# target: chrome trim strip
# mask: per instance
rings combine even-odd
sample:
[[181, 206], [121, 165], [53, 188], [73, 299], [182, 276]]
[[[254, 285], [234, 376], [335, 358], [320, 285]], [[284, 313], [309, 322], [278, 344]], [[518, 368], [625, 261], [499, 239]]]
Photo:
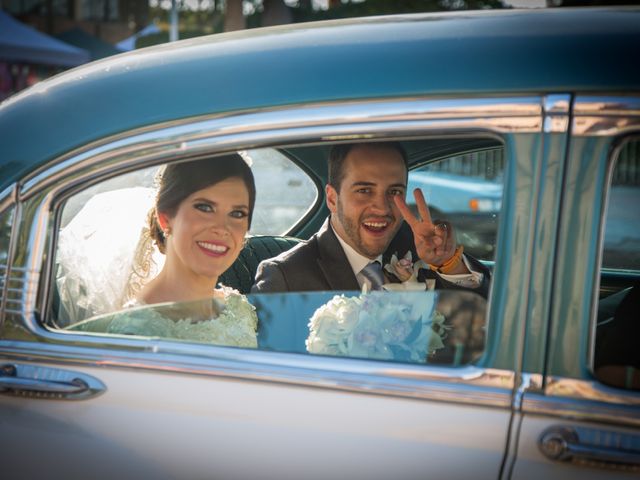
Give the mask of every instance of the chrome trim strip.
[[544, 394], [531, 392], [525, 394], [521, 410], [525, 413], [551, 416], [560, 418], [608, 423], [627, 426], [640, 427], [640, 392], [628, 391], [608, 387], [595, 381], [590, 381], [548, 377]]
[[9, 286], [11, 282], [11, 273], [14, 268], [15, 253], [17, 241], [19, 234], [19, 228], [22, 209], [20, 203], [16, 201], [18, 193], [18, 185], [14, 184], [11, 188], [13, 197], [12, 202], [15, 206], [11, 220], [11, 230], [9, 240], [7, 264], [5, 271], [5, 281], [0, 292], [0, 331], [2, 331], [6, 321], [6, 306], [9, 300], [8, 298], [9, 294]]
[[[261, 144], [299, 140], [304, 138], [321, 140], [338, 136], [363, 138], [375, 131], [393, 133], [393, 123], [404, 132], [412, 128], [412, 121], [422, 128], [425, 122], [433, 122], [432, 128], [455, 126], [470, 129], [491, 129], [498, 133], [516, 131], [533, 132], [541, 130], [539, 119], [542, 113], [540, 97], [523, 97], [448, 99], [430, 100], [419, 98], [411, 98], [388, 100], [374, 100], [319, 104], [228, 114], [219, 114], [197, 119], [182, 120], [126, 133], [88, 146], [61, 157], [54, 166], [36, 172], [26, 179], [20, 196], [27, 199], [32, 193], [60, 180], [59, 173], [64, 170], [72, 174], [75, 169], [113, 157], [116, 150], [120, 156], [131, 156], [135, 153], [142, 160], [148, 160], [148, 154], [157, 158], [161, 152], [190, 149], [215, 145], [220, 149], [230, 149], [242, 143], [243, 149]], [[273, 138], [274, 132], [281, 132], [277, 139]], [[259, 135], [268, 132], [268, 136]]]
[[627, 117], [605, 116], [600, 117], [590, 116], [574, 116], [572, 123], [572, 136], [612, 136], [632, 133], [640, 130], [640, 117]]
[[569, 125], [569, 115], [553, 115], [545, 117], [544, 122], [543, 129], [544, 133], [563, 133], [567, 132]]
[[571, 94], [550, 94], [543, 97], [543, 108], [544, 116], [543, 133], [565, 133], [568, 131], [569, 123], [569, 116], [571, 104]]
[[569, 113], [571, 102], [571, 94], [550, 94], [543, 97], [543, 110], [546, 115], [568, 115]]
[[14, 183], [3, 190], [0, 194], [0, 215], [2, 214], [15, 203], [17, 196], [18, 189], [17, 184]]
[[572, 130], [575, 136], [603, 136], [618, 135], [638, 130], [640, 126], [640, 96], [629, 96], [579, 95], [574, 98]]
[[576, 95], [573, 110], [575, 116], [601, 116], [605, 115], [624, 116], [640, 116], [640, 97], [636, 96], [616, 96], [594, 95]]
[[[346, 359], [297, 354], [279, 353], [200, 345], [158, 341], [134, 342], [147, 344], [146, 351], [98, 350], [89, 346], [45, 345], [17, 341], [13, 342], [0, 342], [0, 357], [3, 361], [44, 362], [64, 365], [69, 364], [93, 367], [130, 368], [230, 378], [253, 381], [270, 382], [371, 394], [478, 405], [506, 409], [510, 408], [514, 372], [476, 368], [472, 366], [458, 368], [385, 363], [354, 359]], [[73, 336], [85, 344], [86, 337]]]
[[[595, 380], [583, 380], [567, 378], [551, 377], [547, 377], [547, 382], [545, 390], [545, 394], [549, 396], [571, 398], [581, 400], [587, 400], [624, 405], [640, 405], [640, 392], [609, 387]], [[640, 408], [637, 413], [640, 417]]]

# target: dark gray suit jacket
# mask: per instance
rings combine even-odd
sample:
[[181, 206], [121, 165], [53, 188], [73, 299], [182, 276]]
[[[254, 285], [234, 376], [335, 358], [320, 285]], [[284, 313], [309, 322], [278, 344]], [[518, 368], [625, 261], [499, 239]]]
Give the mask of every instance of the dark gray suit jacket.
[[[275, 257], [261, 262], [257, 269], [256, 280], [251, 292], [261, 293], [300, 291], [360, 290], [359, 284], [341, 245], [327, 219], [319, 231], [307, 241], [302, 242], [291, 249]], [[383, 255], [383, 264], [387, 264], [394, 252], [402, 259], [408, 250], [412, 251], [413, 259], [417, 258], [413, 241], [413, 235], [407, 224], [405, 222]], [[484, 273], [484, 283], [474, 291], [486, 297], [489, 285], [490, 272], [484, 265], [467, 255], [475, 270]], [[436, 288], [469, 289], [457, 286], [443, 279], [436, 273], [430, 270], [421, 270], [419, 279], [432, 278], [436, 279]], [[390, 281], [398, 281], [393, 277]]]

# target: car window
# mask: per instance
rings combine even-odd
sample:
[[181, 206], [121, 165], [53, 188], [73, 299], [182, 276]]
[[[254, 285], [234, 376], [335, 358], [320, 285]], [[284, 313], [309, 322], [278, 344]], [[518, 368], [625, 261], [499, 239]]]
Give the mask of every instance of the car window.
[[502, 148], [449, 157], [432, 162], [410, 171], [407, 200], [410, 206], [414, 206], [412, 193], [415, 188], [421, 188], [429, 206], [432, 218], [449, 220], [454, 226], [459, 243], [463, 245], [466, 252], [481, 260], [492, 261], [494, 257], [498, 223], [502, 200], [504, 161]]
[[605, 230], [602, 266], [609, 269], [640, 271], [640, 211], [636, 208], [629, 208], [635, 205], [640, 205], [640, 141], [636, 140], [627, 142], [622, 148], [616, 161], [611, 180]]
[[486, 300], [475, 293], [442, 291], [371, 292], [317, 292], [270, 294], [253, 294], [246, 297], [230, 292], [224, 299], [139, 306], [93, 317], [66, 327], [64, 331], [157, 338], [272, 351], [402, 362], [459, 366], [478, 360], [484, 352]]
[[637, 346], [640, 335], [640, 255], [640, 211], [637, 207], [640, 203], [640, 142], [635, 140], [625, 143], [615, 161], [608, 194], [608, 206], [606, 211], [601, 276], [601, 294], [598, 302], [594, 366], [596, 375], [602, 382], [616, 387], [640, 390], [640, 350]]
[[[149, 238], [148, 215], [155, 201], [158, 173], [163, 166], [154, 166], [105, 180], [71, 196], [63, 203], [59, 218], [54, 270], [55, 282], [47, 325], [51, 328], [77, 333], [181, 341], [291, 353], [458, 366], [478, 361], [484, 354], [487, 304], [486, 292], [438, 289], [433, 279], [423, 280], [417, 266], [412, 277], [404, 282], [385, 287], [387, 291], [347, 290], [297, 293], [241, 294], [233, 284], [220, 285], [219, 295], [212, 299], [147, 305], [137, 301], [137, 293], [162, 270], [166, 258]], [[424, 190], [430, 205], [441, 209], [433, 217], [453, 222], [459, 238], [470, 238], [476, 225], [484, 233], [483, 221], [489, 222], [489, 236], [481, 243], [468, 241], [464, 244], [466, 260], [493, 260], [497, 222], [501, 203], [502, 158], [499, 151], [494, 162], [485, 161], [490, 156], [477, 153], [461, 157], [451, 157], [412, 172], [409, 183]], [[319, 200], [317, 187], [309, 176], [274, 148], [239, 152], [251, 165], [256, 179], [257, 200], [250, 234], [259, 234], [260, 248], [248, 242], [233, 269], [254, 271], [258, 261], [279, 254], [270, 247]], [[457, 163], [474, 166], [483, 160], [484, 179], [479, 172], [465, 177], [454, 171]], [[466, 195], [467, 190], [475, 194], [462, 199], [466, 209], [443, 197]], [[284, 251], [302, 239], [287, 238], [281, 247]], [[486, 272], [469, 274], [471, 281], [481, 281]], [[392, 257], [384, 267], [388, 272], [399, 259]], [[490, 181], [487, 177], [490, 171], [497, 172]]]

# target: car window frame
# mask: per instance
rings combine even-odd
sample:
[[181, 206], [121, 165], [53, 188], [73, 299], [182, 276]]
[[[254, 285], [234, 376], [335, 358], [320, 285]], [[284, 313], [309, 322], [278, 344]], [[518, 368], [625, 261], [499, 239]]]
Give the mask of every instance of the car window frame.
[[[94, 338], [44, 329], [38, 321], [39, 311], [47, 311], [51, 281], [51, 259], [55, 248], [56, 209], [67, 196], [86, 184], [138, 167], [161, 164], [181, 150], [186, 160], [205, 154], [221, 153], [241, 149], [252, 141], [252, 147], [261, 146], [249, 135], [234, 136], [233, 130], [225, 134], [230, 138], [220, 139], [218, 133], [206, 138], [202, 131], [221, 132], [218, 122], [241, 125], [247, 131], [247, 113], [208, 119], [147, 128], [142, 132], [133, 132], [86, 146], [54, 161], [53, 165], [27, 177], [22, 185], [20, 201], [28, 205], [27, 233], [39, 242], [26, 244], [24, 255], [30, 277], [22, 279], [24, 285], [35, 283], [39, 289], [23, 289], [22, 308], [9, 320], [25, 332], [25, 350], [40, 344], [43, 350], [62, 352], [71, 346], [82, 349], [87, 359], [91, 358], [91, 349], [97, 347], [117, 356], [133, 350], [152, 364], [158, 363], [158, 359], [148, 358], [148, 351], [203, 361], [239, 360], [244, 365], [249, 358], [254, 369], [268, 369], [266, 365], [287, 364], [285, 376], [300, 378], [300, 364], [340, 376], [366, 371], [361, 383], [350, 388], [371, 388], [371, 384], [386, 385], [383, 390], [390, 390], [390, 377], [399, 392], [413, 396], [402, 384], [416, 379], [445, 382], [452, 391], [459, 391], [458, 384], [493, 386], [485, 401], [509, 409], [516, 376], [524, 326], [518, 325], [511, 348], [498, 351], [498, 345], [504, 345], [504, 338], [492, 338], [486, 347], [490, 351], [483, 365], [454, 369], [429, 366], [403, 366], [400, 373], [389, 374], [378, 362], [321, 358], [301, 360], [297, 354], [292, 358], [284, 353], [236, 351], [223, 347], [180, 345], [165, 341], [143, 342], [132, 339]], [[256, 137], [270, 133], [268, 145], [301, 145], [341, 139], [334, 134], [337, 128], [346, 139], [420, 138], [431, 135], [462, 138], [472, 135], [493, 136], [510, 147], [521, 142], [525, 150], [534, 147], [532, 140], [542, 129], [543, 118], [541, 105], [545, 101], [538, 96], [512, 97], [438, 99], [405, 99], [379, 100], [286, 108], [249, 115], [249, 132], [254, 128]], [[494, 301], [489, 325], [502, 331], [504, 321], [515, 322], [519, 314], [502, 317], [510, 300], [501, 296], [501, 304]], [[513, 260], [506, 257], [497, 282], [504, 282], [512, 271], [527, 276], [526, 268], [513, 268]], [[452, 401], [460, 402], [477, 401], [475, 394], [453, 396]], [[513, 233], [501, 227], [497, 237], [512, 237]], [[198, 132], [197, 141], [184, 137], [190, 132]], [[131, 150], [145, 150], [144, 156], [133, 156]], [[517, 156], [510, 154], [510, 165], [515, 165]], [[92, 160], [97, 161], [93, 169], [87, 166]]]

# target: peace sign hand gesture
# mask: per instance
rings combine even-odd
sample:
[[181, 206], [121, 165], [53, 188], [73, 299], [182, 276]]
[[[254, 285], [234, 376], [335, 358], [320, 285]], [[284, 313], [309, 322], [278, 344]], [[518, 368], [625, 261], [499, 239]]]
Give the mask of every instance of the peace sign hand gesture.
[[[418, 255], [425, 263], [438, 266], [442, 265], [453, 256], [456, 250], [455, 236], [452, 225], [448, 222], [437, 221], [434, 225], [428, 207], [422, 191], [418, 188], [413, 191], [420, 219], [416, 217], [409, 208], [401, 195], [394, 196], [394, 201], [401, 214], [412, 230]], [[468, 273], [464, 262], [460, 262], [454, 273]]]

